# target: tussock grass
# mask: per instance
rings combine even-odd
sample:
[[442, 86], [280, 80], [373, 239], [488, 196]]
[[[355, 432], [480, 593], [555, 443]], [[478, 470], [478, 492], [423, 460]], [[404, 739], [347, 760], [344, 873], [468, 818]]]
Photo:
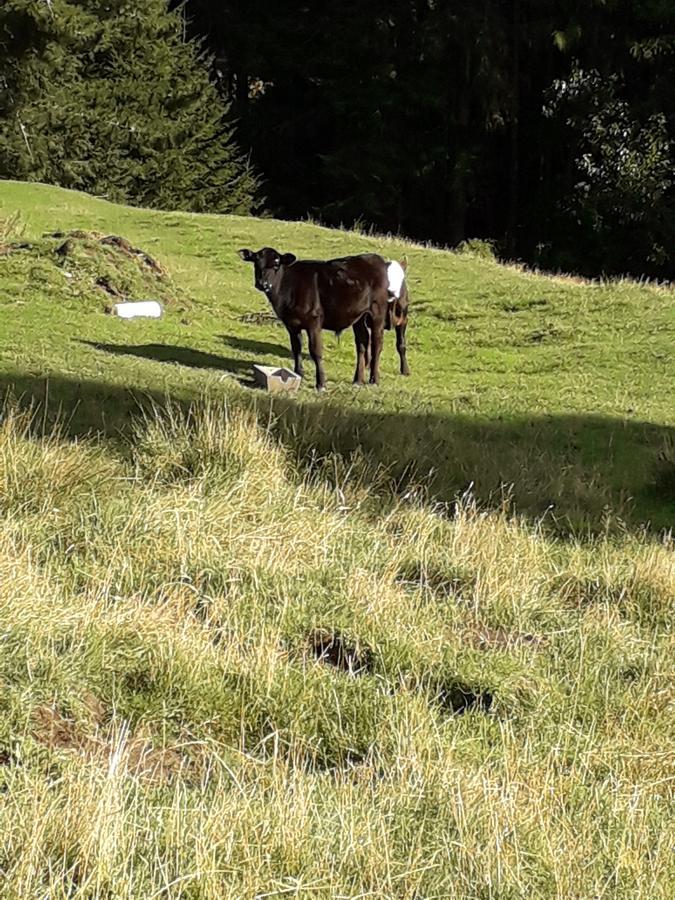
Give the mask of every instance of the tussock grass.
[[[56, 303], [73, 313], [83, 314], [109, 311], [112, 303], [150, 297], [175, 306], [182, 300], [182, 312], [189, 306], [189, 298], [180, 295], [169, 276], [151, 256], [119, 236], [79, 230], [46, 234], [32, 241], [19, 240], [24, 231], [17, 216], [0, 221], [0, 255], [3, 259], [3, 282], [12, 289], [9, 302], [23, 304], [25, 296], [34, 299], [36, 295], [51, 304]], [[30, 275], [30, 282], [26, 284], [26, 274]]]
[[[134, 897], [353, 896], [419, 897], [669, 897], [672, 891], [673, 783], [672, 599], [675, 594], [675, 559], [670, 538], [612, 532], [583, 541], [555, 539], [541, 524], [478, 505], [469, 492], [453, 507], [430, 502], [423, 491], [391, 491], [389, 476], [363, 455], [325, 457], [308, 467], [251, 412], [205, 398], [188, 408], [175, 405], [146, 411], [123, 443], [72, 441], [42, 428], [40, 415], [7, 405], [0, 424], [0, 867], [4, 896]], [[370, 659], [367, 670], [351, 675], [311, 652], [314, 631], [338, 634]], [[492, 706], [453, 713], [452, 697], [460, 688], [491, 693]]]

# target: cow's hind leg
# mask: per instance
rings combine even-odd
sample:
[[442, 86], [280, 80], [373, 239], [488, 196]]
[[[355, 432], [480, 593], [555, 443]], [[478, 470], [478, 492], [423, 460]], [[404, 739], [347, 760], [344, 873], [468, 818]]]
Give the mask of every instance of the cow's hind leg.
[[296, 374], [302, 377], [304, 373], [303, 369], [302, 352], [302, 338], [300, 329], [295, 329], [287, 328], [289, 335], [294, 361], [294, 370]]
[[322, 337], [321, 328], [318, 324], [308, 329], [308, 335], [309, 351], [316, 368], [316, 388], [319, 392], [325, 390], [325, 382], [326, 382], [322, 359]]
[[406, 334], [407, 322], [404, 321], [400, 324], [396, 325], [396, 343], [397, 349], [400, 359], [400, 374], [406, 376], [410, 374], [407, 358]]
[[384, 332], [384, 316], [372, 315], [371, 334], [370, 384], [379, 384], [379, 360], [383, 344]]
[[369, 360], [369, 341], [370, 339], [369, 330], [364, 316], [353, 324], [357, 359], [354, 379], [354, 383], [358, 385], [364, 384], [365, 380], [365, 368]]

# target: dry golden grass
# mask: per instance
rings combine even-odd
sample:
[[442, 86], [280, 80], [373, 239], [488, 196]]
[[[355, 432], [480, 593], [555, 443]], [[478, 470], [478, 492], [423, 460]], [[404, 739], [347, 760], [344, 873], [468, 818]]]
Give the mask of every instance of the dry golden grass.
[[[362, 459], [343, 471], [339, 459], [327, 460], [307, 477], [251, 415], [203, 402], [187, 412], [174, 408], [144, 417], [125, 448], [40, 434], [39, 420], [7, 407], [0, 428], [0, 685], [0, 875], [3, 897], [547, 897], [668, 898], [674, 882], [672, 602], [675, 592], [673, 542], [629, 533], [585, 541], [561, 540], [507, 512], [483, 512], [467, 495], [455, 511], [427, 504], [418, 492], [398, 500]], [[308, 637], [315, 628], [334, 633], [371, 654], [367, 673], [356, 676], [314, 658]], [[457, 685], [492, 694], [492, 706], [453, 714], [450, 702]]]

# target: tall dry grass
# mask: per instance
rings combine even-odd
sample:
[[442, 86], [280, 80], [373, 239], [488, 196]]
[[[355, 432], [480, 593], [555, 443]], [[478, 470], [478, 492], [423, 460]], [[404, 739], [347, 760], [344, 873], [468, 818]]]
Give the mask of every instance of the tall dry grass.
[[[339, 459], [323, 461], [311, 479], [250, 415], [205, 403], [146, 416], [124, 449], [41, 433], [39, 418], [7, 407], [0, 424], [0, 876], [6, 897], [621, 897], [670, 898], [674, 884], [672, 602], [675, 592], [673, 543], [637, 534], [564, 542], [506, 511], [488, 514], [466, 496], [452, 515], [413, 492], [398, 499], [364, 459], [345, 471]], [[357, 675], [315, 657], [312, 634], [340, 634], [348, 651], [368, 661]], [[491, 707], [452, 712], [458, 690], [492, 698]]]

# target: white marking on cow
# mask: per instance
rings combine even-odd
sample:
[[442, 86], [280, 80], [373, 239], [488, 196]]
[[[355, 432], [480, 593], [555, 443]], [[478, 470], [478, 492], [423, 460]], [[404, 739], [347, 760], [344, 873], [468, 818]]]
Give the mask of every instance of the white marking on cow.
[[389, 302], [399, 298], [405, 278], [405, 272], [401, 265], [396, 261], [391, 261], [387, 267], [389, 293], [394, 296], [389, 297]]

